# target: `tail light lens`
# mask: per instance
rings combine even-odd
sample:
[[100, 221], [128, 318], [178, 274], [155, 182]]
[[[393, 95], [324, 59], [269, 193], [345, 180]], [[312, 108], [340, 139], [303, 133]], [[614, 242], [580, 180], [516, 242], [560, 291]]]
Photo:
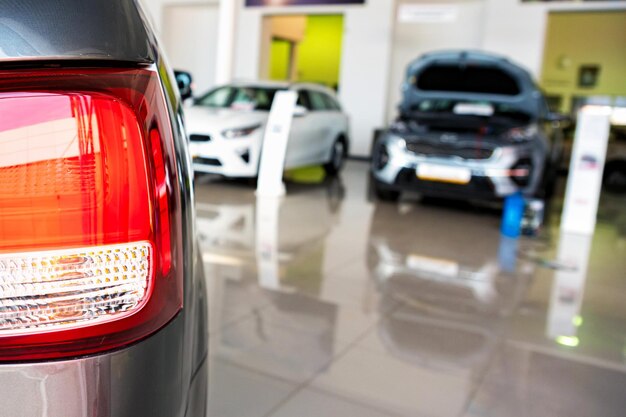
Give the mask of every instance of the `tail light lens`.
[[84, 355], [125, 346], [154, 333], [170, 321], [182, 307], [182, 264], [180, 201], [172, 129], [158, 74], [154, 69], [0, 71], [0, 361], [21, 361]]

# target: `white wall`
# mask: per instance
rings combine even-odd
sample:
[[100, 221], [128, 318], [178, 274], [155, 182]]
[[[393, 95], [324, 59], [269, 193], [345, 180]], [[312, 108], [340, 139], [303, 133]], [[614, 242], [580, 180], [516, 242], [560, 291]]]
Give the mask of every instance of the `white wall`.
[[331, 13], [344, 14], [344, 33], [340, 74], [340, 99], [351, 120], [352, 155], [361, 156], [369, 155], [373, 129], [385, 126], [385, 113], [391, 44], [394, 2], [390, 0], [368, 0], [365, 6], [331, 6], [272, 8], [245, 8], [240, 11], [238, 26], [238, 42], [234, 77], [244, 79], [253, 79], [258, 77], [260, 60], [259, 56], [262, 18], [264, 14], [318, 14]]
[[159, 36], [160, 35], [163, 27], [163, 11], [165, 6], [170, 5], [183, 5], [206, 4], [218, 4], [220, 0], [140, 0], [152, 21], [153, 26]]
[[[216, 25], [215, 14], [219, 7], [219, 0], [139, 0], [147, 14], [167, 56], [169, 64], [173, 68], [190, 71], [194, 78], [195, 94], [200, 94], [213, 85], [215, 77], [215, 60], [217, 41], [217, 28], [210, 27]], [[202, 6], [208, 6], [203, 10], [199, 10], [198, 16], [188, 16], [188, 10]], [[202, 33], [204, 39], [198, 39], [194, 42], [188, 42], [189, 36], [200, 36]], [[199, 55], [196, 49], [201, 47], [205, 48]]]
[[173, 68], [188, 71], [193, 75], [195, 94], [201, 94], [216, 86], [216, 69], [215, 60], [217, 55], [218, 33], [218, 4], [170, 4], [165, 7], [162, 16], [163, 23], [161, 40], [169, 59], [169, 63]]

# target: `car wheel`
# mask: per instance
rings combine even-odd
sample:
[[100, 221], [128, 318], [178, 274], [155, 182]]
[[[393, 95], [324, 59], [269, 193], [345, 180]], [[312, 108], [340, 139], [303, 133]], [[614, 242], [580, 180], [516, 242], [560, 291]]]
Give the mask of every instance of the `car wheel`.
[[325, 170], [328, 175], [337, 175], [341, 170], [345, 162], [346, 150], [345, 142], [340, 139], [335, 142], [332, 149], [331, 158], [329, 162], [323, 166]]
[[394, 202], [398, 200], [400, 196], [400, 192], [382, 187], [374, 180], [371, 181], [374, 194], [378, 200], [385, 201]]
[[603, 179], [603, 183], [607, 191], [614, 193], [626, 193], [626, 160], [618, 160], [616, 161], [609, 161], [606, 165]]
[[330, 212], [334, 214], [338, 212], [345, 197], [345, 188], [340, 179], [336, 177], [331, 178], [325, 182], [328, 204]]

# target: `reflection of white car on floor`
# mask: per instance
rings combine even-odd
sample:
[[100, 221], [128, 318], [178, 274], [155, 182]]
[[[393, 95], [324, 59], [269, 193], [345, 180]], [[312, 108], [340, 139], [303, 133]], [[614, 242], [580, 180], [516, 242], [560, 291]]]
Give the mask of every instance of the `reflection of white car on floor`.
[[294, 90], [299, 96], [291, 128], [285, 164], [286, 168], [323, 164], [328, 174], [335, 174], [340, 171], [348, 151], [348, 118], [342, 111], [333, 90], [313, 84], [295, 84], [259, 82], [255, 83], [240, 83], [219, 87], [197, 99], [194, 106], [186, 110], [186, 119], [195, 171], [218, 174], [229, 177], [257, 177], [264, 132], [274, 96], [279, 90]]
[[[276, 231], [280, 250], [278, 258], [283, 265], [305, 263], [308, 268], [312, 266], [314, 259], [311, 253], [317, 251], [339, 220], [343, 199], [344, 188], [340, 178], [331, 178], [318, 185], [308, 184], [300, 187], [306, 191], [305, 195], [298, 196], [297, 185], [291, 184], [292, 198], [284, 201], [277, 207], [279, 218]], [[256, 247], [256, 234], [258, 230], [258, 208], [255, 199], [237, 199], [238, 194], [229, 193], [231, 189], [217, 182], [213, 182], [210, 190], [211, 194], [220, 194], [220, 202], [203, 202], [204, 198], [199, 197], [196, 206], [198, 213], [197, 219], [198, 235], [204, 255], [209, 254], [208, 258], [215, 257], [234, 256], [239, 259], [248, 262], [254, 259]], [[198, 195], [203, 192], [203, 185], [197, 185]], [[302, 220], [315, 218], [315, 222]]]

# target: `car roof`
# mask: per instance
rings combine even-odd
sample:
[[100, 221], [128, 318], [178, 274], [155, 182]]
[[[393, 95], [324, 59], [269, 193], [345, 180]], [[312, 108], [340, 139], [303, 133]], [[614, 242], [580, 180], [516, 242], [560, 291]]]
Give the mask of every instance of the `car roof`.
[[84, 59], [120, 61], [136, 63], [151, 63], [156, 61], [156, 53], [152, 36], [146, 28], [146, 23], [134, 0], [58, 0], [52, 1], [31, 0], [1, 1], [1, 16], [3, 21], [0, 25], [0, 63], [22, 60], [80, 60]]
[[528, 70], [520, 65], [508, 59], [507, 57], [494, 53], [476, 50], [443, 50], [430, 52], [422, 55], [409, 64], [409, 71], [418, 69], [418, 68], [437, 63], [473, 63], [483, 65], [491, 65], [501, 67], [515, 73], [518, 78], [528, 78], [532, 83], [532, 76]]
[[269, 88], [282, 88], [284, 89], [289, 88], [290, 84], [286, 82], [265, 80], [235, 80], [235, 81], [222, 85], [215, 87], [217, 88], [227, 86], [246, 87]]

